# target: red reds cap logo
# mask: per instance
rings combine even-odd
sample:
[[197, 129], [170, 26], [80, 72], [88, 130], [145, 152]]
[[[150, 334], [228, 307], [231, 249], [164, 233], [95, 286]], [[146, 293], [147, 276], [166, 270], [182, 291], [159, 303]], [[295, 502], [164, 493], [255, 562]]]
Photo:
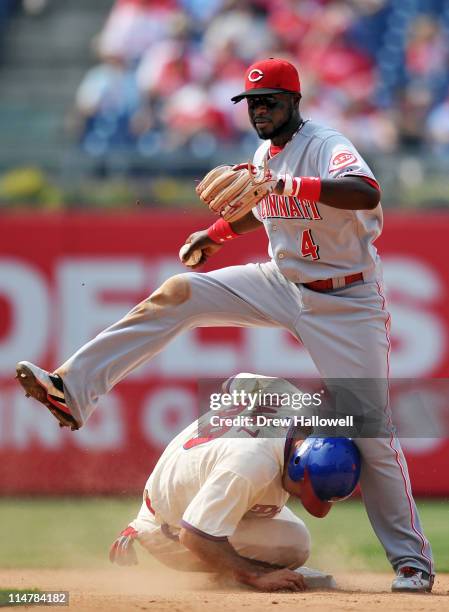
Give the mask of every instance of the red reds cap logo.
[[248, 75], [248, 80], [252, 82], [256, 82], [262, 79], [264, 75], [263, 76], [263, 72], [259, 69], [256, 68], [256, 69], [251, 70], [249, 74]]

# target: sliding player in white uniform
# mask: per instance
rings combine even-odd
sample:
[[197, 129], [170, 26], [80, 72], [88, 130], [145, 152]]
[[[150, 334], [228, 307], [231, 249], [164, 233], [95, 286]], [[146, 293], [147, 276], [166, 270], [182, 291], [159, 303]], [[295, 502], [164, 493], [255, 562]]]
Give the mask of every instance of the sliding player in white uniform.
[[[275, 437], [264, 437], [264, 431], [224, 427], [221, 432], [216, 427], [214, 437], [205, 437], [203, 428], [195, 422], [180, 433], [168, 446], [160, 458], [146, 484], [141, 511], [113, 544], [110, 554], [111, 561], [126, 565], [137, 563], [132, 540], [136, 540], [160, 562], [177, 570], [216, 572], [263, 591], [284, 589], [299, 591], [307, 587], [333, 588], [335, 583], [332, 577], [315, 570], [301, 568], [309, 556], [311, 544], [310, 535], [304, 522], [285, 506], [290, 494], [299, 498], [304, 506], [314, 516], [323, 517], [329, 512], [332, 500], [346, 497], [352, 493], [358, 481], [360, 470], [360, 455], [354, 443], [348, 438], [308, 438], [296, 428], [281, 428]], [[267, 392], [271, 393], [282, 386], [283, 392], [298, 393], [297, 389], [284, 380], [258, 377]], [[231, 383], [234, 389], [243, 388], [250, 374], [241, 374]], [[206, 428], [213, 413], [209, 412], [201, 419]]]

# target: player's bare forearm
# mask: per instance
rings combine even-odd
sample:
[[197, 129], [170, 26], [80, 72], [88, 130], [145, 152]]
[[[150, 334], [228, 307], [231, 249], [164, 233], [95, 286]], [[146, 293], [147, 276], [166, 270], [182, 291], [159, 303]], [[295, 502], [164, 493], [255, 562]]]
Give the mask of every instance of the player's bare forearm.
[[247, 559], [239, 555], [227, 540], [213, 541], [186, 529], [181, 529], [179, 536], [180, 542], [209, 567], [214, 571], [221, 573], [225, 572], [234, 576], [237, 581], [263, 591], [274, 591], [282, 589], [297, 591], [303, 591], [305, 586], [302, 576], [288, 569], [278, 569], [267, 564]]
[[260, 229], [263, 225], [254, 215], [250, 210], [246, 215], [235, 221], [230, 224], [234, 232], [238, 234], [244, 234]]
[[345, 210], [372, 210], [380, 203], [380, 192], [362, 178], [358, 177], [344, 177], [337, 179], [321, 179], [321, 187], [320, 202], [332, 207]]
[[247, 578], [251, 576], [258, 576], [272, 569], [251, 562], [238, 554], [228, 540], [211, 540], [191, 532], [190, 530], [182, 529], [179, 536], [180, 542], [198, 557], [212, 569], [222, 572], [226, 571], [235, 575], [237, 579], [242, 578]]

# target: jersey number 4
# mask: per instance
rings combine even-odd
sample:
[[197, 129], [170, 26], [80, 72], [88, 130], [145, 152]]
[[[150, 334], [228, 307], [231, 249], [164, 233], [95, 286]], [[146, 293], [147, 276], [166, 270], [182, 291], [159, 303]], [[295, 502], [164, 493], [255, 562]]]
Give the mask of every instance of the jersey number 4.
[[319, 246], [315, 244], [310, 229], [305, 229], [307, 230], [303, 230], [301, 238], [301, 255], [304, 257], [309, 257], [313, 260], [319, 260]]

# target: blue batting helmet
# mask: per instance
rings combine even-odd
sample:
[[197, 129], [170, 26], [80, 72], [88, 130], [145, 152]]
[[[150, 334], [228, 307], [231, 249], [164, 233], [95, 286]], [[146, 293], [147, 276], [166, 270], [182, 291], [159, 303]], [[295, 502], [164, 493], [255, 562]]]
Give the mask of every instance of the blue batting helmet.
[[289, 459], [288, 474], [291, 480], [295, 482], [301, 481], [301, 489], [300, 498], [307, 511], [316, 517], [324, 517], [330, 510], [332, 501], [338, 501], [349, 497], [354, 490], [359, 480], [361, 464], [360, 453], [354, 442], [349, 438], [322, 438], [310, 436], [303, 441], [301, 445], [296, 448]]

